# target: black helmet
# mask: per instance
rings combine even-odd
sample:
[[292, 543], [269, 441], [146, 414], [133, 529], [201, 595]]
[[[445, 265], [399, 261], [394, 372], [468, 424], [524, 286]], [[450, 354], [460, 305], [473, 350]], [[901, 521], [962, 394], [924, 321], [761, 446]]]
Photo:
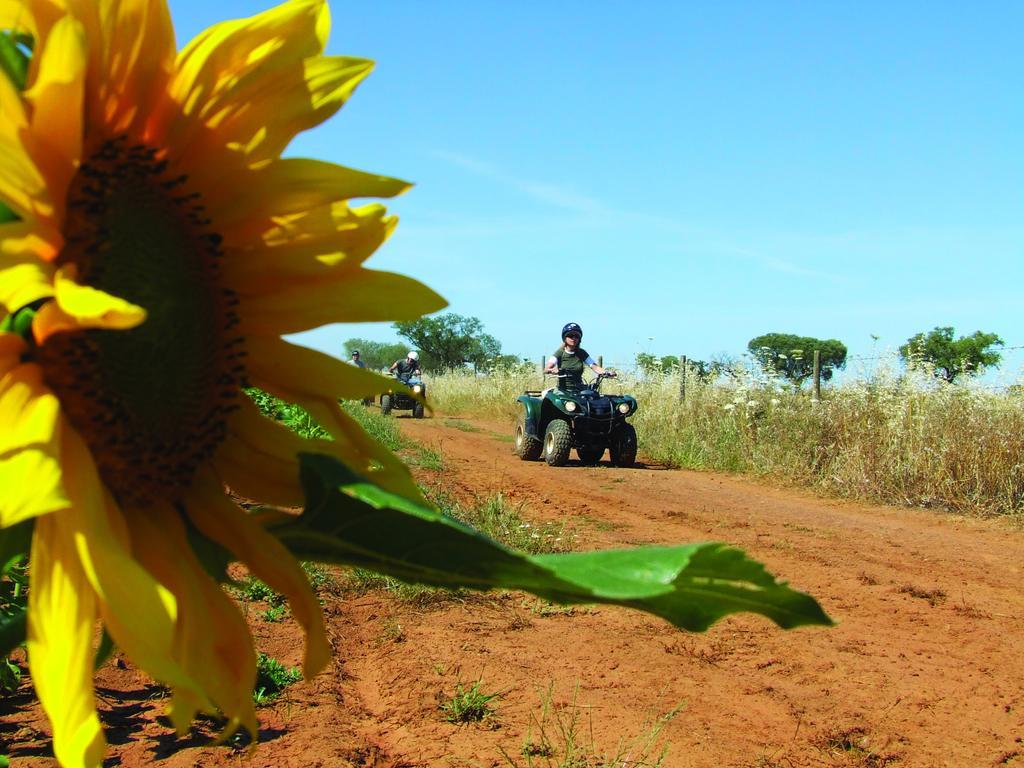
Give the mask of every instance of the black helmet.
[[353, 350], [351, 354], [353, 355], [351, 356], [359, 356], [360, 354], [359, 350]]
[[583, 335], [582, 328], [576, 323], [568, 323], [562, 328], [561, 337], [562, 339], [571, 334], [578, 334], [581, 340]]

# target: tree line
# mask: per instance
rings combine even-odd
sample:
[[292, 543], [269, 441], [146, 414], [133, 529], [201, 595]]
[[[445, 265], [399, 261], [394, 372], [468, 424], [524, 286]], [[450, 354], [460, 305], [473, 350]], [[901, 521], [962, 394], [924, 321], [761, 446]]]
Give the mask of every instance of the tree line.
[[[930, 331], [916, 334], [898, 348], [899, 355], [910, 368], [925, 367], [938, 378], [951, 383], [959, 377], [976, 374], [998, 364], [1003, 357], [997, 348], [1005, 345], [997, 334], [978, 331], [973, 334], [956, 338], [954, 327], [937, 327]], [[780, 376], [799, 387], [813, 375], [814, 352], [818, 352], [820, 376], [825, 381], [830, 380], [835, 371], [845, 368], [848, 349], [840, 340], [809, 337], [783, 333], [770, 333], [755, 337], [748, 342], [748, 351], [765, 370]], [[698, 380], [709, 380], [730, 370], [734, 361], [726, 359], [714, 359], [709, 362], [697, 360], [687, 362], [688, 368], [694, 372]], [[680, 358], [672, 356], [657, 357], [648, 353], [641, 353], [636, 357], [638, 366], [645, 373], [669, 372], [678, 367]]]
[[[514, 355], [503, 354], [499, 340], [485, 331], [480, 319], [451, 313], [393, 324], [393, 329], [409, 343], [390, 343], [352, 337], [344, 343], [347, 355], [359, 349], [361, 358], [370, 368], [385, 369], [414, 349], [419, 352], [421, 369], [438, 372], [469, 367], [485, 371], [517, 365], [524, 361]], [[978, 331], [971, 335], [956, 337], [954, 327], [937, 327], [930, 331], [916, 334], [899, 347], [899, 354], [909, 367], [926, 366], [938, 378], [951, 382], [962, 376], [976, 374], [999, 363], [1004, 342], [997, 334]], [[782, 377], [799, 387], [813, 375], [814, 352], [818, 352], [821, 379], [828, 382], [836, 371], [845, 368], [848, 352], [842, 341], [774, 332], [753, 337], [746, 348], [764, 369]], [[710, 380], [730, 371], [733, 361], [723, 358], [708, 361], [690, 360], [686, 368], [700, 380]], [[645, 373], [670, 372], [679, 366], [679, 357], [641, 353], [636, 356], [637, 367]]]

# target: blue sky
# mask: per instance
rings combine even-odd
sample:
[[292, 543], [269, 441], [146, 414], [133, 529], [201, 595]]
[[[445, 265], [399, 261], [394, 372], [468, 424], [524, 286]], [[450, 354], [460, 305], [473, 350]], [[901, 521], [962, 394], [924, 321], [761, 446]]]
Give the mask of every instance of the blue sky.
[[[1022, 3], [783, 3], [445, 2], [334, 3], [330, 52], [373, 58], [378, 68], [337, 117], [295, 141], [289, 152], [410, 179], [417, 187], [391, 204], [402, 224], [370, 265], [415, 275], [448, 298], [451, 312], [478, 316], [509, 352], [536, 358], [557, 346], [560, 326], [571, 319], [584, 325], [586, 349], [624, 366], [640, 351], [705, 358], [720, 352], [739, 354], [752, 336], [775, 331], [841, 339], [854, 355], [869, 355], [938, 325], [999, 333], [1010, 347], [1024, 343], [1024, 50], [1018, 37], [1024, 22]], [[254, 13], [270, 3], [171, 1], [180, 44], [217, 19]], [[349, 336], [396, 340], [388, 325], [329, 326], [301, 337], [303, 342], [338, 355]], [[1024, 363], [1024, 349], [1007, 352], [1003, 375], [1015, 377]]]

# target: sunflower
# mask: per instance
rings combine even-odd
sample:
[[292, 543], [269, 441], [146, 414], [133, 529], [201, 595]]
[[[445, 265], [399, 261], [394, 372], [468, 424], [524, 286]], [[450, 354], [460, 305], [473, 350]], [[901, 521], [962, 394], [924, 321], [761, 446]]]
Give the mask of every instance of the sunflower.
[[[408, 188], [402, 181], [313, 160], [280, 157], [292, 137], [335, 113], [373, 66], [367, 60], [323, 55], [330, 17], [323, 0], [294, 0], [255, 17], [216, 24], [178, 52], [165, 0], [0, 0], [0, 28], [31, 36], [35, 46], [23, 89], [0, 73], [0, 199], [14, 215], [0, 226], [0, 317], [30, 319], [27, 333], [0, 332], [0, 528], [33, 520], [27, 643], [32, 680], [52, 725], [56, 757], [63, 766], [99, 766], [105, 749], [91, 685], [97, 621], [129, 659], [172, 690], [170, 718], [183, 732], [198, 712], [222, 712], [229, 733], [240, 727], [257, 731], [251, 695], [257, 671], [246, 621], [200, 560], [197, 542], [214, 543], [244, 562], [256, 576], [287, 596], [306, 637], [303, 673], [313, 676], [330, 658], [321, 612], [299, 564], [236, 499], [290, 508], [302, 504], [297, 453], [311, 450], [331, 454], [391, 492], [418, 499], [418, 491], [400, 462], [370, 438], [338, 406], [338, 397], [362, 397], [379, 386], [372, 374], [280, 338], [331, 322], [412, 319], [445, 305], [437, 295], [408, 277], [365, 269], [364, 262], [396, 226], [381, 204], [350, 207], [352, 198], [391, 197]], [[333, 436], [311, 445], [262, 415], [242, 390], [253, 385], [306, 408]]]

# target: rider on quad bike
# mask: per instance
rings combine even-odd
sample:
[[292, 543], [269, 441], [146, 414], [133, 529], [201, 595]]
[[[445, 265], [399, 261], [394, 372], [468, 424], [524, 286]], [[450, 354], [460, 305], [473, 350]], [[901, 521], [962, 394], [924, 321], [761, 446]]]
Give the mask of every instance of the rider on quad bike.
[[[389, 371], [395, 375], [396, 379], [406, 386], [408, 390], [401, 391], [390, 389], [381, 396], [381, 413], [386, 416], [394, 410], [411, 410], [414, 418], [424, 418], [425, 408], [423, 401], [426, 397], [426, 387], [422, 380], [417, 351], [410, 351], [405, 359], [397, 361], [390, 366]], [[413, 397], [406, 393], [411, 390]]]
[[548, 359], [544, 370], [545, 374], [559, 376], [557, 387], [571, 392], [582, 388], [582, 375], [585, 367], [589, 366], [595, 373], [613, 379], [616, 374], [601, 367], [580, 345], [583, 333], [581, 327], [576, 323], [568, 323], [562, 329], [561, 335], [563, 343]]

